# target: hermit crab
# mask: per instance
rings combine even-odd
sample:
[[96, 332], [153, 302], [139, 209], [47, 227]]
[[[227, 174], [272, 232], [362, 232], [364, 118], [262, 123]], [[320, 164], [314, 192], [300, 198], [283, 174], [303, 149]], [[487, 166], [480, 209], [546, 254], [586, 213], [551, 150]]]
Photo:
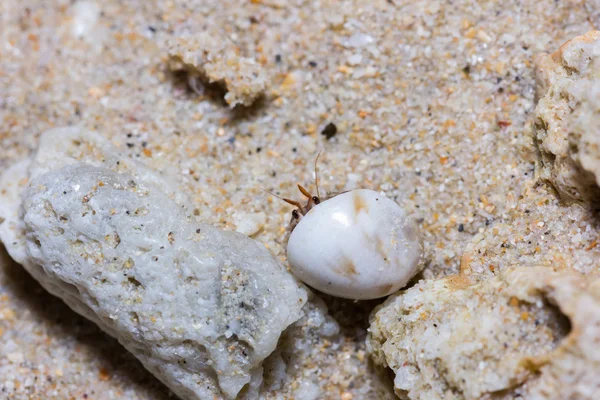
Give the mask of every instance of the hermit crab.
[[417, 226], [401, 206], [381, 193], [366, 189], [350, 190], [322, 200], [319, 195], [317, 170], [315, 166], [317, 196], [313, 195], [299, 184], [298, 189], [307, 199], [306, 203], [288, 199], [282, 199], [296, 207], [292, 212], [291, 229], [287, 245], [287, 258], [292, 271], [299, 279], [315, 289], [334, 296], [358, 300], [372, 299], [386, 296], [402, 288], [419, 270], [421, 249]]

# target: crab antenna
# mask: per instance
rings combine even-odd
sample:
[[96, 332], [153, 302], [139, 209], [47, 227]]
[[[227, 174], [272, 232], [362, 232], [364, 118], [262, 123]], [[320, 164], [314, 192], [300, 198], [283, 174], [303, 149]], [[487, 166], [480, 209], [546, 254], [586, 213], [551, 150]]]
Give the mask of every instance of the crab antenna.
[[286, 198], [282, 198], [282, 200], [289, 204], [296, 206], [300, 208], [302, 208], [301, 204], [297, 201]]
[[262, 189], [263, 191], [281, 200], [285, 200], [282, 197], [275, 194], [263, 188]]
[[263, 188], [262, 190], [271, 195], [287, 203], [295, 206], [299, 208], [302, 213], [304, 212], [304, 207], [297, 201], [281, 197]]
[[289, 204], [296, 206], [300, 211], [301, 214], [305, 214], [304, 207], [297, 201], [285, 198], [282, 198], [282, 200]]
[[317, 197], [320, 199], [319, 189], [318, 182], [318, 160], [320, 156], [321, 152], [320, 150], [315, 160], [315, 167], [314, 165], [315, 173], [315, 184], [317, 193]]
[[310, 193], [303, 187], [299, 184], [297, 186], [301, 193], [309, 199], [313, 198], [312, 197]]

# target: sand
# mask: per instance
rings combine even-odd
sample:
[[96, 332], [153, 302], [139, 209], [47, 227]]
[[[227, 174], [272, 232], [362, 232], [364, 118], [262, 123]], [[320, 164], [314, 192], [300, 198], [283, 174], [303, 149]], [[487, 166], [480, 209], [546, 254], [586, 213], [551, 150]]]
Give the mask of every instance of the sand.
[[[281, 0], [156, 2], [28, 1], [0, 3], [0, 122], [0, 169], [26, 157], [35, 148], [40, 134], [49, 128], [75, 124], [95, 130], [134, 157], [157, 169], [174, 173], [196, 202], [198, 219], [226, 229], [244, 229], [285, 262], [284, 240], [291, 207], [264, 192], [297, 197], [296, 183], [310, 186], [314, 181], [314, 161], [319, 151], [320, 190], [334, 192], [356, 188], [380, 190], [405, 207], [420, 225], [425, 249], [423, 277], [432, 278], [456, 273], [467, 244], [472, 254], [470, 268], [484, 278], [513, 265], [565, 266], [586, 273], [596, 271], [598, 223], [591, 210], [579, 205], [562, 206], [552, 191], [534, 179], [535, 155], [531, 133], [535, 87], [533, 56], [542, 51], [552, 52], [567, 40], [600, 25], [600, 14], [593, 2], [529, 1], [525, 2], [359, 1], [286, 2]], [[0, 264], [0, 394], [9, 398], [167, 399], [168, 393], [122, 347], [49, 294], [4, 255]], [[342, 347], [324, 347], [314, 361], [321, 378], [332, 382], [321, 398], [359, 399], [368, 361], [364, 352], [365, 320], [376, 302], [354, 303], [324, 297], [333, 315], [341, 321], [346, 339]], [[255, 99], [251, 106], [230, 108], [222, 83], [189, 85], [189, 73], [171, 69], [169, 40], [203, 32], [221, 41], [243, 61], [260, 65], [261, 84], [245, 87], [235, 57], [219, 66], [245, 97]], [[344, 364], [364, 366], [347, 372]]]

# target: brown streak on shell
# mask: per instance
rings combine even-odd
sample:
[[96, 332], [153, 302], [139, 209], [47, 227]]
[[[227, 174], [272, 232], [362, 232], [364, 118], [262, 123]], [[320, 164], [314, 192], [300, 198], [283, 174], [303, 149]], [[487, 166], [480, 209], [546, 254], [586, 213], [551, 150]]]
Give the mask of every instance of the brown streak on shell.
[[363, 199], [359, 193], [354, 193], [353, 196], [353, 201], [354, 209], [356, 216], [362, 212], [368, 213], [369, 211], [368, 206], [365, 200], [366, 199]]
[[376, 236], [375, 239], [375, 249], [376, 251], [381, 257], [385, 262], [389, 263], [389, 260], [387, 256], [387, 253], [384, 241], [380, 236]]
[[335, 268], [335, 271], [343, 276], [350, 278], [354, 278], [355, 275], [359, 275], [354, 264], [352, 260], [347, 257], [343, 257], [342, 261], [341, 261], [340, 265]]
[[387, 295], [393, 287], [394, 285], [390, 283], [381, 285], [377, 288], [377, 292], [378, 292], [383, 295]]
[[409, 224], [406, 228], [405, 230], [406, 238], [410, 241], [412, 242], [417, 241], [418, 234], [417, 232], [417, 228], [411, 224]]

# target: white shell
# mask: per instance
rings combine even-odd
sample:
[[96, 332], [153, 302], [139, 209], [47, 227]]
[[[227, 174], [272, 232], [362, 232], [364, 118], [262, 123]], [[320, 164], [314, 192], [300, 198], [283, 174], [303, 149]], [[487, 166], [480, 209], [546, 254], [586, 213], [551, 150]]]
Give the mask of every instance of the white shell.
[[370, 190], [354, 190], [333, 197], [312, 208], [299, 222], [290, 235], [287, 250], [288, 260], [293, 273], [304, 282], [318, 290], [335, 296], [359, 300], [377, 298], [389, 295], [403, 287], [418, 271], [421, 249], [416, 226], [400, 206], [380, 193]]

